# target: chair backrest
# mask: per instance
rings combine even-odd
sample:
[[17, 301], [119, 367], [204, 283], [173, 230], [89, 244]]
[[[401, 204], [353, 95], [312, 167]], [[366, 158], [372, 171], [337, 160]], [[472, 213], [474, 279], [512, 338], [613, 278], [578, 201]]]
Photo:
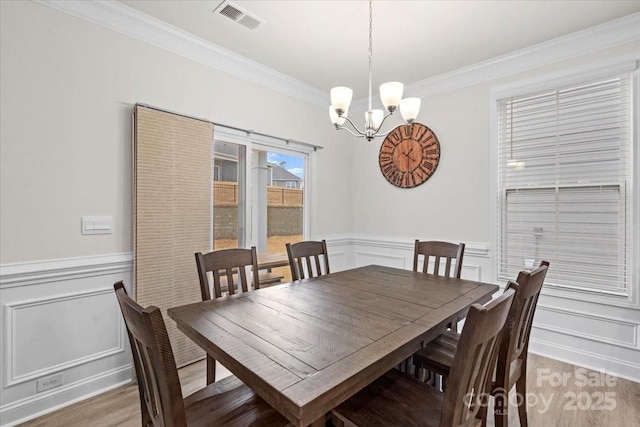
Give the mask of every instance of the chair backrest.
[[153, 424], [155, 426], [186, 426], [186, 416], [182, 394], [174, 356], [160, 309], [152, 306], [145, 309], [128, 296], [122, 281], [114, 284], [115, 293], [122, 312], [127, 329], [132, 351], [138, 382], [142, 414], [143, 425]]
[[441, 416], [440, 426], [461, 426], [474, 425], [482, 404], [486, 404], [487, 394], [490, 390], [491, 380], [496, 363], [497, 353], [500, 338], [510, 310], [515, 292], [519, 286], [511, 281], [508, 288], [500, 297], [483, 307], [477, 304], [472, 305], [469, 310], [463, 330], [460, 337], [447, 382]]
[[[305, 265], [308, 277], [315, 277], [330, 273], [327, 247], [325, 239], [321, 241], [307, 241], [291, 244], [287, 243], [286, 246], [292, 276], [292, 280], [305, 279]], [[323, 258], [324, 268], [324, 273], [321, 267], [320, 258]]]
[[[413, 271], [420, 271], [418, 268], [420, 255], [424, 256], [422, 272], [429, 273], [428, 268], [430, 258], [434, 258], [434, 267], [432, 274], [439, 276], [441, 260], [446, 262], [443, 276], [452, 276], [458, 278], [461, 276], [462, 264], [465, 246], [465, 243], [456, 244], [447, 242], [435, 241], [423, 241], [415, 240]], [[452, 272], [452, 263], [455, 259], [455, 265]]]
[[508, 375], [510, 365], [512, 361], [522, 357], [526, 357], [531, 329], [534, 315], [541, 289], [549, 267], [549, 262], [543, 260], [536, 270], [530, 272], [522, 271], [518, 274], [517, 283], [521, 287], [515, 298], [509, 315], [500, 347], [498, 359], [498, 376], [502, 373]]
[[[225, 276], [229, 294], [235, 294], [236, 288], [234, 281], [234, 274], [238, 273], [239, 281], [243, 292], [247, 292], [251, 287], [251, 283], [247, 281], [245, 266], [251, 266], [253, 279], [252, 278], [254, 288], [258, 290], [260, 286], [259, 281], [257, 255], [255, 246], [250, 249], [240, 249], [238, 248], [217, 250], [204, 254], [200, 252], [195, 253], [195, 256], [203, 301], [222, 296], [222, 288], [220, 279], [221, 275]], [[207, 272], [212, 272], [214, 282], [213, 285], [213, 296], [210, 292], [210, 284]]]

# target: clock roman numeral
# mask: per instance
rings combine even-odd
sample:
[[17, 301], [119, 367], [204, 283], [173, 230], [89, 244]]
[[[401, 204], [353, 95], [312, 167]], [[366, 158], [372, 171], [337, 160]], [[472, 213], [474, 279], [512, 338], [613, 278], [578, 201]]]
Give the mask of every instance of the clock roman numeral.
[[399, 187], [402, 181], [402, 175], [399, 171], [395, 170], [394, 170], [392, 174], [388, 176], [388, 180], [394, 185]]
[[427, 160], [423, 160], [422, 164], [421, 165], [422, 167], [427, 169], [430, 171], [434, 170], [433, 169], [434, 164], [431, 162]]
[[395, 170], [393, 163], [389, 163], [384, 166], [382, 171], [385, 176], [388, 176], [391, 172]]
[[405, 184], [407, 187], [411, 187], [415, 186], [415, 183], [413, 177], [411, 173], [405, 173]]
[[382, 163], [386, 163], [391, 162], [393, 161], [392, 154], [393, 153], [387, 152], [381, 152], [379, 156], [379, 161]]

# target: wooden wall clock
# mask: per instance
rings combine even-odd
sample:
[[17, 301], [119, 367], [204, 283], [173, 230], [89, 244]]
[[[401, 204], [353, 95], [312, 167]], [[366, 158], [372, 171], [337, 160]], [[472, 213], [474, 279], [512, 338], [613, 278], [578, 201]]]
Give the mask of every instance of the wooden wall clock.
[[379, 154], [379, 162], [380, 170], [390, 184], [401, 188], [413, 188], [423, 183], [431, 177], [437, 168], [440, 157], [440, 144], [434, 132], [425, 125], [415, 122], [409, 125], [400, 125], [390, 132], [382, 143]]

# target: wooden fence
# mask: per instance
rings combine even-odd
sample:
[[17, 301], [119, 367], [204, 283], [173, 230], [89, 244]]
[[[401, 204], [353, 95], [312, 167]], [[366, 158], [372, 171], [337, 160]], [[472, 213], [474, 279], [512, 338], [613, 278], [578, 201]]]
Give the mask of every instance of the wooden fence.
[[[293, 189], [276, 186], [267, 186], [267, 206], [303, 206], [303, 189]], [[238, 204], [238, 185], [236, 182], [214, 181], [214, 206], [232, 206]]]

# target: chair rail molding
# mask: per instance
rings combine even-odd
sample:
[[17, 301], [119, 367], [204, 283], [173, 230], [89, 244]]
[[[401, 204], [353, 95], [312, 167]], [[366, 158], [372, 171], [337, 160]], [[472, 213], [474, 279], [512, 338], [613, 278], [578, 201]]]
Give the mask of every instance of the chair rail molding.
[[33, 285], [48, 282], [116, 273], [131, 272], [133, 265], [133, 253], [112, 254], [34, 261], [4, 264], [0, 265], [0, 289], [18, 286]]

